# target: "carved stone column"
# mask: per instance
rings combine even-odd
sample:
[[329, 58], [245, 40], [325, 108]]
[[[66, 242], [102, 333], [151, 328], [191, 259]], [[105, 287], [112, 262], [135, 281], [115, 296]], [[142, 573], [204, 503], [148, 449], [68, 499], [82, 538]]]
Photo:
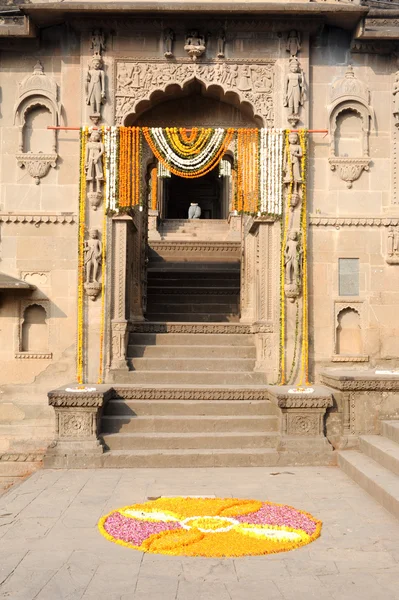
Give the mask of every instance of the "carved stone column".
[[129, 231], [134, 227], [133, 222], [131, 217], [127, 215], [113, 217], [113, 243], [112, 266], [112, 309], [111, 332], [111, 369], [128, 369], [126, 359], [128, 336], [128, 304], [129, 300], [127, 292], [129, 288], [128, 257], [128, 243]]
[[[56, 437], [48, 449], [44, 458], [44, 467], [49, 468], [88, 468], [101, 466], [101, 456], [103, 452], [103, 447], [99, 436], [101, 415], [105, 404], [112, 395], [112, 389], [105, 386], [97, 386], [81, 391], [68, 391], [69, 388], [62, 388], [48, 392], [49, 405], [54, 407], [56, 420]], [[75, 385], [69, 389], [76, 389]]]
[[256, 269], [257, 235], [254, 235], [251, 229], [253, 218], [245, 216], [242, 230], [242, 248], [241, 271], [241, 322], [252, 323], [255, 321], [255, 288], [256, 280], [255, 275]]
[[320, 465], [333, 464], [335, 460], [332, 448], [324, 434], [324, 421], [327, 408], [334, 406], [331, 390], [320, 386], [315, 387], [311, 394], [289, 393], [289, 386], [269, 386], [267, 390], [267, 397], [282, 410], [282, 426], [280, 442], [278, 448], [280, 455], [280, 465], [295, 465]]
[[160, 240], [162, 239], [158, 229], [159, 210], [153, 210], [149, 209], [148, 214], [148, 236], [150, 241], [153, 240]]

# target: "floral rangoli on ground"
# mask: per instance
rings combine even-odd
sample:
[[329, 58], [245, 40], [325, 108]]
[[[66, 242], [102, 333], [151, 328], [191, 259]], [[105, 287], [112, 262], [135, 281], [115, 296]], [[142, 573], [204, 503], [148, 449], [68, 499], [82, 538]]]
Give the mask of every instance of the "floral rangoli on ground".
[[310, 543], [320, 535], [322, 523], [309, 514], [289, 506], [254, 500], [227, 498], [163, 497], [141, 504], [136, 504], [114, 510], [99, 520], [99, 530], [109, 541], [144, 552], [171, 555], [214, 557], [236, 557], [248, 555], [262, 555], [288, 551]]

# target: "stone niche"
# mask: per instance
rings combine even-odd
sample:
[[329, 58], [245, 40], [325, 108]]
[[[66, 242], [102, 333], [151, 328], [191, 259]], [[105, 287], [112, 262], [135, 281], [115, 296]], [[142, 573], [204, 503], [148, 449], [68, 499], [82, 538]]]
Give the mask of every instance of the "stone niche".
[[49, 350], [49, 333], [48, 312], [49, 308], [48, 301], [34, 300], [23, 301], [21, 305], [20, 316], [18, 327], [18, 331], [17, 350], [15, 354], [15, 358], [22, 359], [43, 359], [48, 360], [52, 358], [52, 354]]
[[25, 167], [27, 171], [34, 179], [36, 184], [39, 184], [41, 179], [47, 175], [51, 167], [55, 169], [58, 156], [57, 151], [57, 130], [47, 131], [48, 126], [58, 126], [60, 122], [61, 106], [58, 100], [58, 84], [45, 74], [42, 63], [37, 60], [32, 74], [25, 78], [19, 85], [17, 102], [14, 108], [14, 123], [19, 129], [19, 143], [16, 157], [19, 167]]
[[369, 103], [370, 92], [364, 83], [357, 79], [353, 67], [349, 64], [344, 76], [334, 81], [331, 87], [331, 102], [328, 108], [330, 135], [330, 156], [329, 161], [331, 170], [337, 172], [339, 176], [346, 184], [348, 188], [352, 187], [354, 182], [359, 178], [364, 170], [368, 172], [370, 163], [369, 150], [369, 137], [371, 124], [374, 120], [374, 112]]

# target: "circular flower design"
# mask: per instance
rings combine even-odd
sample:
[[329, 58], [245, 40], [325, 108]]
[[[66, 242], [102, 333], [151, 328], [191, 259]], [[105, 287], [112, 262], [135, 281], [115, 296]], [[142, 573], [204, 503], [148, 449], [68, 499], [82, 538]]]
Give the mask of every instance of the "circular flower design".
[[322, 523], [308, 513], [301, 511], [289, 506], [253, 500], [229, 498], [163, 497], [159, 499], [114, 510], [99, 520], [99, 530], [109, 541], [145, 552], [172, 555], [215, 557], [235, 557], [249, 555], [260, 555], [288, 551], [313, 542], [320, 534]]

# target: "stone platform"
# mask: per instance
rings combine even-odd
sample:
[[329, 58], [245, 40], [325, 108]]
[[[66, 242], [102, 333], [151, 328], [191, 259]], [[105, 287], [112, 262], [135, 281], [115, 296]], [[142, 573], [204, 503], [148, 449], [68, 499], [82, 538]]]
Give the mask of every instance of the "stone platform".
[[[262, 598], [269, 600], [398, 600], [399, 558], [398, 543], [399, 523], [336, 467], [275, 467], [247, 469], [149, 469], [41, 471], [0, 497], [0, 597], [9, 600], [132, 600], [258, 600]], [[144, 554], [108, 542], [96, 529], [99, 518], [114, 509], [161, 495], [211, 495], [258, 499], [287, 504], [308, 512], [324, 522], [321, 537], [312, 544], [290, 552], [265, 556], [224, 559], [191, 558]]]

